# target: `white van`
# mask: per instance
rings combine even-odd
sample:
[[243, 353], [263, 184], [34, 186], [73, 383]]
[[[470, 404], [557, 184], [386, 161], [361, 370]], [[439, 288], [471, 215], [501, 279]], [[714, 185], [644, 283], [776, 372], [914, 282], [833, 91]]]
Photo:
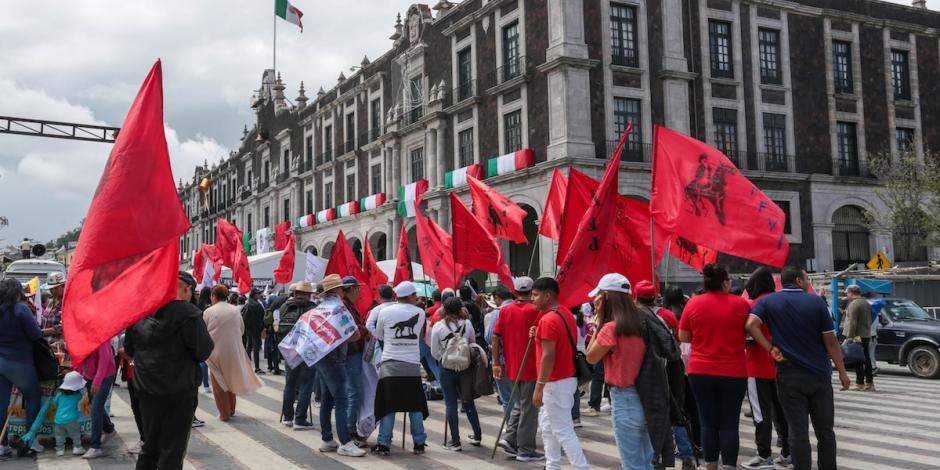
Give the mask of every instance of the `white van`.
[[65, 266], [61, 263], [49, 260], [32, 259], [16, 260], [9, 265], [3, 275], [3, 277], [11, 277], [23, 283], [30, 281], [33, 277], [38, 277], [41, 284], [45, 283], [48, 275], [54, 272], [60, 272], [64, 275], [67, 272]]

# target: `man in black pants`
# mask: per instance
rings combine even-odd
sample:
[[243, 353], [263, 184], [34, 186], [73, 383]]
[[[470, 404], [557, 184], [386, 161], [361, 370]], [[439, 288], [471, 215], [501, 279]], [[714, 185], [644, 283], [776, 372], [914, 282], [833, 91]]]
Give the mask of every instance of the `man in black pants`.
[[262, 345], [261, 338], [262, 332], [264, 328], [264, 322], [265, 310], [258, 300], [262, 294], [258, 289], [252, 289], [250, 298], [243, 308], [242, 315], [245, 327], [245, 334], [247, 338], [247, 342], [246, 349], [249, 353], [249, 357], [253, 356], [255, 371], [256, 375], [264, 373], [260, 368], [260, 353]]
[[[812, 466], [812, 450], [810, 445], [808, 427], [811, 420], [817, 440], [817, 461], [819, 470], [836, 470], [836, 439], [834, 431], [834, 408], [830, 358], [837, 368], [842, 390], [847, 390], [850, 383], [842, 358], [841, 349], [835, 335], [833, 321], [822, 298], [806, 293], [810, 283], [805, 271], [797, 267], [786, 267], [780, 275], [784, 290], [763, 296], [754, 306], [746, 324], [746, 330], [757, 343], [771, 354], [777, 364], [777, 392], [788, 425], [791, 460], [795, 470], [810, 470]], [[760, 330], [762, 323], [767, 323], [774, 343], [770, 343]]]
[[848, 285], [845, 290], [846, 296], [849, 302], [846, 308], [843, 332], [845, 338], [843, 345], [853, 341], [859, 343], [862, 347], [865, 358], [856, 364], [856, 383], [850, 389], [856, 391], [874, 391], [873, 374], [870, 351], [872, 332], [872, 318], [871, 307], [867, 299], [862, 297], [861, 290], [858, 285]]
[[191, 302], [196, 282], [189, 273], [179, 272], [176, 300], [168, 303], [127, 330], [124, 348], [127, 355], [133, 357], [135, 365], [132, 381], [139, 407], [145, 438], [136, 466], [136, 470], [175, 470], [182, 469], [198, 398], [197, 394], [201, 378], [200, 363], [208, 358], [214, 347], [199, 309]]

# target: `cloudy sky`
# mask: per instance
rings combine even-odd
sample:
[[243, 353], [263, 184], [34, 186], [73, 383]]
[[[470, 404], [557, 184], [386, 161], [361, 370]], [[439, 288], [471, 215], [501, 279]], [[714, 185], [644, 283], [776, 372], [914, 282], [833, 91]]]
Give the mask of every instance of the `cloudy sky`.
[[[216, 159], [237, 145], [243, 125], [253, 120], [248, 103], [252, 90], [259, 86], [262, 70], [271, 67], [273, 0], [178, 0], [138, 1], [114, 0], [48, 1], [4, 0], [0, 22], [0, 115], [119, 126], [144, 76], [156, 58], [163, 58], [167, 138], [175, 174], [186, 178], [204, 158]], [[111, 145], [0, 134], [0, 215], [8, 217], [11, 225], [0, 230], [0, 247], [28, 237], [45, 242], [74, 227], [84, 216]], [[278, 20], [278, 67], [286, 84], [289, 98], [294, 98], [301, 79], [312, 97], [319, 86], [332, 87], [339, 73], [360, 62], [364, 53], [373, 59], [388, 50], [396, 12], [404, 12], [414, 0], [292, 0], [305, 14], [303, 35], [292, 25]], [[940, 0], [927, 0], [932, 9], [940, 9]]]

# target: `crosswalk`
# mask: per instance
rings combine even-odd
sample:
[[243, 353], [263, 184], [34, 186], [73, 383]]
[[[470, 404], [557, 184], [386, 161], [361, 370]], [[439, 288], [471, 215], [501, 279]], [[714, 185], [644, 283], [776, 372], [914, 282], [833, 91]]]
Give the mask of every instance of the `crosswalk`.
[[[501, 420], [501, 408], [493, 396], [476, 401], [484, 434], [483, 447], [464, 446], [461, 454], [443, 450], [444, 410], [443, 401], [429, 402], [431, 416], [424, 422], [429, 444], [426, 455], [412, 456], [410, 435], [406, 436], [406, 448], [402, 449], [401, 420], [396, 428], [392, 453], [389, 457], [348, 458], [318, 452], [320, 437], [318, 430], [296, 431], [278, 424], [283, 376], [262, 376], [266, 386], [253, 396], [238, 397], [237, 415], [228, 423], [219, 422], [211, 396], [201, 395], [197, 415], [207, 425], [192, 432], [185, 466], [187, 470], [284, 469], [365, 470], [388, 469], [453, 469], [542, 468], [540, 463], [523, 464], [510, 459], [500, 450], [493, 460], [490, 456]], [[836, 392], [836, 428], [840, 469], [855, 470], [886, 469], [936, 469], [940, 468], [940, 401], [940, 381], [929, 381], [913, 378], [902, 369], [888, 366], [876, 379], [877, 392]], [[126, 450], [137, 442], [137, 436], [126, 390], [116, 389], [112, 399], [112, 410], [119, 435], [105, 446], [107, 457], [90, 461], [72, 457], [57, 458], [50, 449], [35, 459], [0, 459], [0, 469], [133, 469], [135, 458]], [[621, 468], [608, 416], [582, 417], [583, 427], [577, 431], [592, 468]], [[751, 420], [742, 415], [740, 462], [756, 454]], [[461, 432], [469, 435], [469, 423], [461, 416]]]

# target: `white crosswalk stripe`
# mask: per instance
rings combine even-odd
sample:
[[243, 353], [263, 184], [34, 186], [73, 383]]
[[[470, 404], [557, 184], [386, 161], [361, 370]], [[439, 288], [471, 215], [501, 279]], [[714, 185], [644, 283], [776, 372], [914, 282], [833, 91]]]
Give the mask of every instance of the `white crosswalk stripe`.
[[[284, 377], [264, 376], [266, 387], [253, 396], [239, 397], [236, 416], [228, 423], [219, 422], [210, 396], [201, 394], [197, 417], [206, 421], [206, 426], [193, 431], [185, 466], [186, 470], [287, 469], [305, 468], [373, 470], [382, 469], [461, 469], [488, 470], [500, 468], [542, 468], [540, 463], [522, 464], [509, 459], [501, 450], [492, 461], [490, 455], [502, 417], [502, 410], [493, 396], [478, 400], [477, 405], [484, 434], [482, 447], [472, 447], [465, 441], [461, 454], [443, 450], [444, 405], [442, 401], [429, 402], [431, 415], [424, 423], [429, 437], [427, 453], [420, 457], [411, 455], [411, 437], [407, 435], [407, 449], [401, 449], [401, 417], [396, 427], [392, 455], [386, 458], [370, 456], [356, 459], [317, 452], [321, 442], [319, 430], [295, 431], [278, 423]], [[940, 444], [935, 440], [940, 431], [940, 382], [915, 379], [900, 368], [888, 366], [876, 380], [877, 392], [836, 392], [836, 428], [840, 469], [861, 470], [880, 468], [920, 470], [940, 468]], [[51, 448], [36, 459], [0, 459], [2, 469], [70, 470], [75, 469], [132, 469], [135, 458], [126, 451], [138, 438], [125, 390], [116, 390], [111, 401], [118, 437], [104, 446], [109, 455], [92, 461], [69, 456], [58, 459]], [[582, 417], [583, 427], [577, 431], [592, 468], [619, 468], [619, 459], [608, 415], [594, 418]], [[741, 440], [740, 463], [756, 454], [752, 421], [742, 415], [740, 431]], [[460, 424], [463, 435], [469, 435], [469, 424], [461, 414]], [[318, 426], [318, 409], [313, 408], [314, 424]]]

